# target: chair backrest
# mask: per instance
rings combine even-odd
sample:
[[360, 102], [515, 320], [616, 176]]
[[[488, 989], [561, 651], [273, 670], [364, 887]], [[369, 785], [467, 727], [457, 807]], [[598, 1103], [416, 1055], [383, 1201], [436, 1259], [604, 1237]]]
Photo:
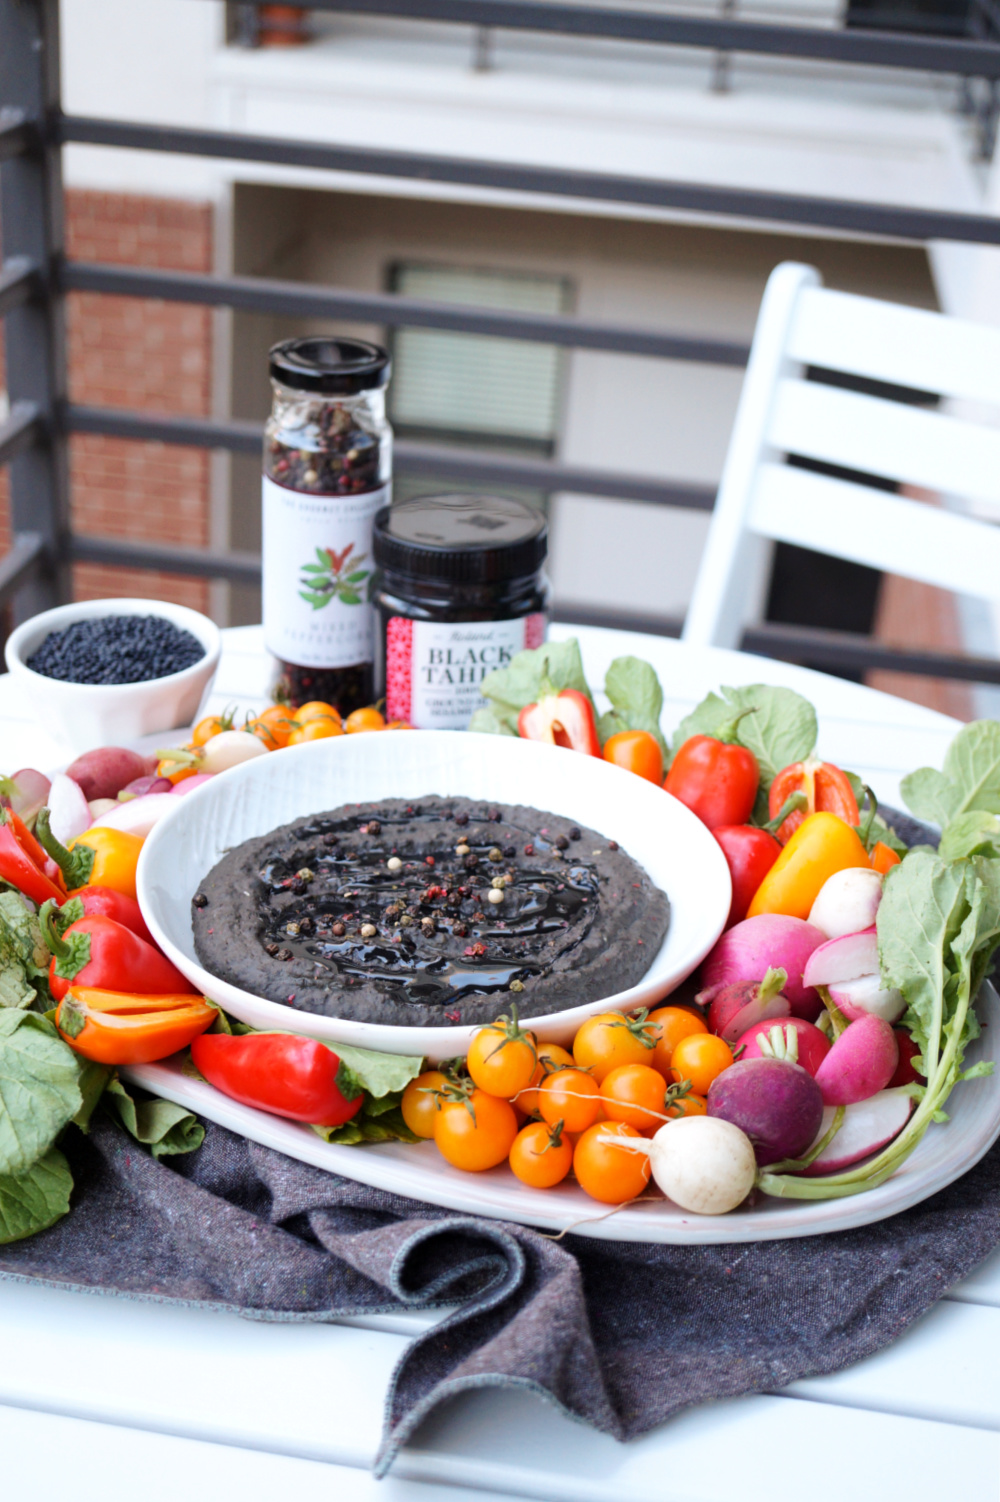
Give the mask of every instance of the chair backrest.
[[770, 539], [784, 541], [974, 596], [1000, 600], [1000, 528], [948, 509], [787, 464], [788, 454], [1000, 509], [1000, 428], [938, 411], [805, 379], [808, 366], [950, 399], [1000, 408], [1000, 330], [937, 314], [825, 289], [815, 268], [786, 262], [772, 272], [764, 296], [719, 491], [683, 635], [696, 644], [738, 647], [745, 627], [760, 617]]

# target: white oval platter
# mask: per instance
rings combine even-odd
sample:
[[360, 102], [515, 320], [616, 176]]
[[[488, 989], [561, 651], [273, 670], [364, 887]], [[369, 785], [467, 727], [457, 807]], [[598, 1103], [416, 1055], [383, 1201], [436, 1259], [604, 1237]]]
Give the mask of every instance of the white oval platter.
[[[878, 1221], [908, 1209], [955, 1180], [977, 1163], [1000, 1134], [1000, 1073], [959, 1084], [948, 1103], [950, 1122], [931, 1126], [917, 1149], [890, 1180], [873, 1190], [840, 1200], [803, 1201], [762, 1198], [753, 1209], [741, 1209], [727, 1216], [697, 1217], [662, 1199], [648, 1199], [610, 1213], [570, 1181], [545, 1192], [524, 1187], [505, 1165], [483, 1173], [463, 1173], [448, 1166], [431, 1142], [415, 1145], [396, 1143], [349, 1147], [325, 1143], [312, 1129], [239, 1104], [204, 1082], [184, 1075], [178, 1059], [122, 1070], [132, 1082], [268, 1147], [315, 1166], [377, 1188], [467, 1214], [615, 1241], [685, 1244], [731, 1243], [783, 1239], [846, 1230]], [[1000, 1000], [991, 985], [984, 986], [977, 1009], [985, 1031], [966, 1053], [966, 1063], [996, 1058], [996, 1041], [1000, 1033]]]
[[190, 903], [201, 881], [227, 850], [301, 816], [390, 797], [464, 796], [487, 803], [523, 804], [566, 817], [617, 841], [671, 898], [671, 927], [640, 983], [627, 989], [556, 1014], [531, 1018], [531, 1025], [542, 1041], [569, 1041], [586, 1015], [609, 1008], [632, 1010], [659, 1002], [694, 970], [722, 932], [732, 896], [727, 863], [715, 838], [688, 809], [656, 785], [599, 759], [511, 737], [428, 731], [343, 736], [283, 750], [279, 755], [261, 756], [216, 777], [178, 801], [179, 808], [154, 828], [144, 845], [138, 867], [138, 894], [143, 914], [158, 943], [194, 985], [236, 1017], [261, 1030], [291, 1030], [330, 1041], [441, 1060], [466, 1052], [475, 1029], [468, 1026], [392, 1026], [317, 1015], [257, 996], [214, 976], [199, 964], [193, 944]]

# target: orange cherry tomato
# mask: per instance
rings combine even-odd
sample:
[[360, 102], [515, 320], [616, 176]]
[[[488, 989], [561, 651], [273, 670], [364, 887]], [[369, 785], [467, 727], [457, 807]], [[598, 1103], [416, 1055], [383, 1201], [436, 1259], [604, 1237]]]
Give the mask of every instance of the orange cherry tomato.
[[386, 729], [386, 722], [383, 715], [375, 708], [370, 706], [355, 710], [344, 720], [344, 728], [347, 733], [354, 733]]
[[509, 1155], [510, 1167], [517, 1178], [530, 1187], [544, 1189], [553, 1187], [566, 1177], [572, 1167], [574, 1151], [572, 1143], [565, 1138], [560, 1128], [552, 1127], [542, 1122], [534, 1122], [523, 1127], [515, 1139]]
[[589, 1196], [603, 1203], [618, 1204], [637, 1198], [648, 1184], [651, 1168], [647, 1154], [602, 1139], [612, 1136], [635, 1140], [641, 1136], [636, 1129], [623, 1122], [611, 1121], [596, 1124], [582, 1134], [576, 1144], [573, 1157], [574, 1173], [580, 1185]]
[[699, 1095], [706, 1095], [711, 1082], [734, 1062], [732, 1051], [724, 1040], [708, 1032], [691, 1034], [678, 1042], [673, 1051], [671, 1073], [675, 1082], [690, 1081], [692, 1090]]
[[163, 777], [175, 784], [197, 774], [196, 766], [180, 766], [168, 759], [158, 762], [156, 772], [158, 777]]
[[265, 746], [268, 751], [273, 751], [279, 748], [279, 743], [270, 726], [260, 718], [247, 721], [244, 728], [246, 732], [256, 737]]
[[325, 701], [308, 701], [303, 705], [291, 712], [291, 716], [297, 724], [302, 725], [313, 719], [335, 718], [339, 723], [341, 718], [338, 709], [333, 705]]
[[873, 869], [884, 875], [889, 869], [900, 863], [900, 856], [882, 841], [877, 841], [870, 854], [870, 862]]
[[652, 1057], [646, 1060], [668, 1080], [672, 1078], [670, 1069], [673, 1052], [678, 1042], [689, 1035], [708, 1032], [707, 1026], [701, 1018], [685, 1008], [669, 1005], [652, 1011], [647, 1020], [648, 1024], [655, 1029], [656, 1044]]
[[671, 1099], [668, 1091], [668, 1097], [666, 1107], [666, 1114], [670, 1117], [677, 1119], [683, 1116], [707, 1114], [707, 1101], [705, 1097], [688, 1091]]
[[556, 1044], [546, 1043], [537, 1046], [537, 1064], [528, 1086], [520, 1091], [513, 1100], [516, 1109], [522, 1110], [527, 1115], [533, 1115], [538, 1109], [538, 1088], [545, 1077], [561, 1068], [572, 1068], [574, 1064], [572, 1056], [567, 1050]]
[[424, 1072], [409, 1082], [403, 1093], [401, 1107], [404, 1122], [416, 1136], [426, 1139], [433, 1139], [438, 1114], [440, 1110], [441, 1100], [436, 1092], [445, 1090], [450, 1082], [443, 1072], [435, 1070]]
[[195, 725], [190, 738], [190, 745], [195, 748], [205, 744], [209, 740], [218, 734], [233, 728], [235, 711], [228, 709], [220, 715], [206, 716]]
[[780, 771], [771, 785], [768, 798], [769, 819], [775, 819], [790, 795], [801, 792], [806, 796], [806, 807], [790, 814], [777, 829], [777, 839], [783, 846], [809, 815], [819, 811], [833, 813], [853, 827], [858, 827], [860, 817], [857, 802], [849, 781], [844, 771], [832, 764], [810, 759], [790, 765]]
[[533, 1034], [526, 1033], [506, 1017], [477, 1030], [468, 1051], [466, 1066], [475, 1085], [490, 1094], [510, 1100], [528, 1087], [536, 1070], [538, 1058]]
[[641, 1015], [637, 1018], [628, 1017], [619, 1012], [608, 1012], [595, 1015], [585, 1020], [577, 1032], [573, 1042], [573, 1057], [578, 1066], [589, 1071], [599, 1085], [611, 1070], [623, 1064], [651, 1062], [655, 1046], [655, 1033]]
[[442, 1155], [451, 1165], [464, 1171], [479, 1172], [496, 1166], [507, 1159], [518, 1131], [517, 1119], [509, 1102], [477, 1089], [466, 1099], [443, 1100], [435, 1124], [434, 1141]]
[[339, 718], [327, 717], [323, 718], [317, 717], [295, 727], [290, 732], [287, 743], [290, 746], [302, 744], [318, 740], [340, 736], [343, 732]]
[[388, 722], [385, 727], [388, 730], [411, 730], [415, 727], [403, 720], [394, 720]]
[[662, 786], [664, 779], [663, 755], [659, 743], [650, 732], [639, 730], [627, 730], [612, 735], [605, 743], [602, 756], [611, 763], [653, 782], [658, 786]]
[[568, 1069], [549, 1075], [540, 1085], [538, 1093], [538, 1108], [544, 1121], [553, 1127], [560, 1121], [568, 1132], [581, 1132], [591, 1126], [601, 1114], [602, 1106], [598, 1086], [592, 1076], [580, 1070]]
[[276, 748], [282, 748], [287, 744], [290, 735], [298, 723], [297, 718], [287, 707], [273, 704], [260, 713], [252, 723], [256, 725], [266, 726], [274, 741]]
[[664, 1124], [666, 1119], [665, 1104], [666, 1088], [664, 1078], [657, 1070], [647, 1065], [624, 1065], [613, 1070], [605, 1077], [600, 1089], [605, 1114], [610, 1120], [623, 1121], [641, 1131], [648, 1130]]

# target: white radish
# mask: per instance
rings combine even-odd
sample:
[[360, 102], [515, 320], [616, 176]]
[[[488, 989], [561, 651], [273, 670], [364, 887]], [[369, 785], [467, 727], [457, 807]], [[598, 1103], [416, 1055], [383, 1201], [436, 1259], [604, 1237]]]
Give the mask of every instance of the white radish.
[[240, 730], [226, 730], [215, 735], [196, 751], [165, 751], [158, 754], [163, 762], [168, 764], [167, 770], [189, 766], [197, 773], [217, 774], [268, 752], [262, 740], [249, 732]]
[[868, 1099], [887, 1087], [897, 1067], [899, 1054], [897, 1040], [888, 1022], [876, 1016], [866, 1015], [851, 1023], [836, 1040], [816, 1071], [815, 1079], [821, 1090], [824, 1105], [847, 1105]]
[[87, 829], [93, 821], [88, 804], [80, 787], [74, 780], [62, 773], [55, 773], [52, 778], [47, 801], [50, 829], [56, 840], [64, 846]]
[[92, 818], [95, 821], [107, 812], [120, 806], [117, 799], [99, 798], [90, 801], [88, 805]]
[[849, 1021], [854, 1021], [865, 1015], [877, 1016], [889, 1023], [895, 1022], [905, 1010], [906, 1002], [901, 992], [895, 989], [882, 989], [880, 974], [876, 973], [845, 982], [831, 984], [828, 988], [830, 997]]
[[874, 870], [859, 867], [839, 871], [830, 876], [818, 894], [809, 913], [808, 922], [825, 934], [828, 939], [835, 939], [867, 929], [874, 925], [882, 894], [882, 875]]
[[[627, 1138], [629, 1149], [648, 1153], [654, 1179], [667, 1197], [682, 1209], [705, 1215], [725, 1214], [741, 1204], [753, 1187], [757, 1172], [757, 1163], [750, 1139], [737, 1127], [726, 1120], [704, 1116], [688, 1116], [666, 1124], [657, 1131], [651, 1141]], [[607, 1139], [619, 1147], [623, 1141], [619, 1136]]]
[[877, 974], [879, 969], [877, 933], [873, 926], [865, 930], [838, 937], [818, 947], [808, 958], [803, 975], [803, 982], [809, 986], [828, 986], [854, 980], [870, 974]]
[[[914, 1105], [907, 1088], [881, 1091], [864, 1101], [845, 1106], [841, 1127], [825, 1149], [803, 1173], [808, 1176], [837, 1172], [879, 1151], [897, 1136], [908, 1120]], [[831, 1128], [836, 1108], [828, 1105], [825, 1110], [816, 1140], [820, 1140]]]
[[160, 819], [180, 806], [179, 801], [170, 794], [162, 793], [152, 793], [120, 803], [94, 821], [94, 827], [108, 827], [145, 838]]

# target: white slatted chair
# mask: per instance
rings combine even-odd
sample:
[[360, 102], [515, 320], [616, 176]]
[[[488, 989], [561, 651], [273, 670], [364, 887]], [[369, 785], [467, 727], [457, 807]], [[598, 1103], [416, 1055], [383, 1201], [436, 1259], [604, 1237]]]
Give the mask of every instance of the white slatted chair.
[[819, 272], [805, 265], [784, 262], [771, 273], [765, 292], [717, 499], [682, 638], [700, 645], [739, 647], [744, 629], [760, 618], [771, 538], [973, 596], [1000, 601], [1000, 527], [940, 507], [788, 465], [787, 453], [997, 508], [1000, 516], [1000, 428], [806, 380], [806, 367], [815, 366], [967, 402], [1000, 407], [1000, 329], [822, 288]]

